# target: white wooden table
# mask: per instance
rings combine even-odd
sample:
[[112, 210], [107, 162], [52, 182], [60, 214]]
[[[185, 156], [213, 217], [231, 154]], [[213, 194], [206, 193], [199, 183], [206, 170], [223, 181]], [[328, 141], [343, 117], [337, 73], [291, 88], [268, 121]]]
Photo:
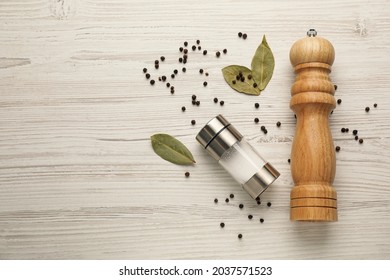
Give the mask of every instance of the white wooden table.
[[[0, 259], [313, 259], [390, 259], [390, 142], [390, 2], [384, 0], [375, 2], [350, 0], [308, 1], [206, 1], [148, 1], [26, 0], [10, 1], [0, 0]], [[336, 58], [331, 76], [338, 89], [335, 96], [342, 99], [330, 120], [335, 145], [342, 147], [337, 156], [337, 172], [334, 184], [338, 192], [339, 223], [294, 223], [289, 221], [289, 193], [293, 186], [288, 161], [296, 121], [289, 107], [290, 89], [294, 76], [288, 55], [294, 41], [304, 37], [308, 28], [316, 28], [318, 34], [330, 40], [336, 49]], [[209, 119], [220, 113], [225, 115], [282, 174], [262, 198], [263, 204], [258, 206], [200, 146], [195, 140], [196, 133]], [[251, 58], [264, 33], [277, 59], [274, 76], [266, 90], [258, 97], [237, 94], [222, 81], [221, 68], [230, 64], [250, 65]], [[174, 135], [189, 147], [198, 162], [194, 167], [177, 166], [162, 160], [152, 152], [149, 137], [158, 131]], [[192, 46], [197, 38], [201, 40], [201, 46], [209, 51], [207, 57], [191, 51], [186, 73], [179, 73], [173, 81], [176, 90], [173, 96], [160, 81], [151, 87], [141, 71], [146, 66], [154, 78], [181, 68], [178, 49], [186, 39]], [[167, 58], [158, 71], [153, 68], [154, 60], [163, 55]], [[352, 138], [352, 129], [357, 129], [364, 142], [361, 146]], [[199, 107], [191, 105], [191, 94], [196, 94], [201, 102]], [[217, 59], [213, 53], [227, 47], [228, 53]], [[214, 96], [225, 101], [224, 107], [212, 103]], [[239, 30], [249, 35], [247, 40], [237, 38]], [[236, 194], [228, 205], [223, 201], [230, 193]], [[210, 73], [209, 77], [198, 74], [200, 67]], [[268, 134], [264, 135], [259, 128], [261, 124], [267, 126]], [[350, 133], [340, 133], [341, 127], [349, 127]], [[260, 117], [260, 125], [253, 122], [254, 117]], [[254, 102], [260, 102], [260, 109], [254, 109]], [[219, 223], [224, 221], [227, 227], [220, 229]], [[238, 240], [237, 233], [243, 233], [243, 240]], [[186, 170], [192, 173], [188, 179], [184, 175]], [[277, 120], [283, 124], [279, 129], [275, 125]], [[244, 209], [238, 209], [238, 203], [244, 203]], [[183, 105], [187, 107], [186, 113], [180, 112]], [[206, 79], [209, 84], [205, 89], [202, 84]], [[369, 114], [363, 109], [367, 106], [371, 107]], [[198, 123], [194, 126], [190, 124], [192, 118]], [[214, 205], [214, 197], [221, 201]], [[264, 205], [272, 201], [272, 208]], [[247, 214], [255, 215], [248, 221]], [[262, 225], [258, 218], [266, 219]]]

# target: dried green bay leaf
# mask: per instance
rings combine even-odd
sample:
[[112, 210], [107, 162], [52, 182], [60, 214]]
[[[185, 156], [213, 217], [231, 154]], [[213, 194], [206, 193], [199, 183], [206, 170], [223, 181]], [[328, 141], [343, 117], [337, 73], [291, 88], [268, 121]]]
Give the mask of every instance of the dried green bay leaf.
[[[223, 75], [225, 80], [229, 85], [230, 87], [239, 92], [251, 95], [259, 95], [261, 90], [257, 87], [259, 86], [255, 87], [253, 86], [254, 82], [253, 78], [249, 79], [248, 80], [248, 75], [249, 75], [253, 76], [252, 71], [246, 67], [245, 66], [235, 65], [229, 65], [231, 66], [224, 67], [222, 70]], [[245, 80], [243, 82], [239, 79], [237, 79], [240, 73], [241, 73]]]
[[151, 136], [151, 142], [153, 149], [157, 155], [166, 160], [173, 163], [181, 165], [186, 165], [195, 163], [193, 156], [186, 146], [181, 142], [175, 138], [167, 134], [156, 134]]
[[264, 90], [267, 85], [272, 77], [275, 64], [274, 57], [272, 52], [268, 44], [264, 35], [261, 43], [257, 49], [251, 63], [252, 73], [254, 79], [258, 85], [260, 91]]

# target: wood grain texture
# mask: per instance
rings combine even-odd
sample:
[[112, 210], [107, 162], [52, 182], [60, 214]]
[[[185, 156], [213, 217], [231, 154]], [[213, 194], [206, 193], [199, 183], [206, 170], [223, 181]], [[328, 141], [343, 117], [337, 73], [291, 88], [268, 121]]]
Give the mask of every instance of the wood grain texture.
[[[390, 5], [388, 1], [300, 1], [293, 4], [289, 1], [202, 1], [192, 2], [167, 0], [141, 1], [1, 0], [0, 5], [0, 179], [0, 259], [311, 259], [390, 259], [390, 156], [390, 78], [390, 23], [388, 19]], [[337, 191], [339, 222], [331, 224], [293, 223], [289, 221], [289, 195], [293, 184], [288, 163], [296, 120], [289, 108], [290, 88], [295, 78], [288, 57], [291, 44], [305, 35], [308, 28], [314, 28], [334, 45], [337, 52], [330, 79], [339, 86], [334, 97], [343, 99], [329, 119], [334, 141], [342, 150], [336, 154], [337, 169], [334, 185]], [[200, 146], [194, 139], [200, 127], [219, 112], [233, 123], [255, 148], [279, 170], [281, 176], [263, 196], [263, 204], [258, 206]], [[226, 85], [220, 69], [229, 64], [248, 64], [264, 33], [277, 61], [272, 80], [260, 96], [253, 97], [236, 93]], [[153, 153], [148, 137], [159, 132], [173, 134], [191, 150], [197, 162], [193, 168], [174, 165], [164, 161]], [[210, 54], [190, 53], [186, 74], [180, 72], [172, 82], [176, 88], [174, 95], [159, 81], [152, 88], [145, 79], [142, 68], [147, 67], [154, 78], [180, 68], [178, 47], [186, 40], [192, 45], [197, 38]], [[153, 68], [154, 60], [163, 55], [167, 58], [158, 71]], [[359, 145], [350, 133], [357, 128], [364, 143]], [[201, 102], [199, 107], [191, 105], [191, 94], [196, 94]], [[217, 59], [213, 53], [227, 47], [228, 53]], [[212, 102], [214, 96], [226, 101], [223, 107]], [[248, 33], [247, 41], [237, 38], [238, 31]], [[229, 204], [222, 202], [231, 193], [236, 194]], [[268, 127], [267, 136], [260, 131], [260, 124]], [[211, 76], [199, 75], [199, 68], [205, 69]], [[340, 133], [341, 127], [349, 127], [349, 133]], [[245, 208], [239, 211], [238, 203], [245, 203]], [[191, 171], [191, 177], [185, 178], [184, 171]], [[272, 208], [265, 207], [266, 201], [272, 201]], [[224, 229], [219, 228], [220, 221], [227, 223]], [[260, 103], [260, 109], [253, 108], [255, 101]], [[254, 117], [260, 117], [259, 125], [253, 122]], [[243, 240], [236, 239], [238, 232], [243, 234]], [[366, 106], [372, 107], [368, 114], [363, 110]], [[191, 119], [196, 119], [197, 125], [190, 126]], [[279, 129], [275, 124], [278, 120], [283, 124]], [[220, 203], [214, 204], [214, 197], [220, 198]], [[255, 215], [253, 220], [248, 220], [247, 214]], [[187, 107], [186, 113], [180, 112], [183, 105]]]

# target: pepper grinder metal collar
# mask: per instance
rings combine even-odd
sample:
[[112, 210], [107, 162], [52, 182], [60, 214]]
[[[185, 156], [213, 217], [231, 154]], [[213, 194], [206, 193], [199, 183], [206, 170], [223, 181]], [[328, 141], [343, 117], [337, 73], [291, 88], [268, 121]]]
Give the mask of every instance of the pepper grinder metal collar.
[[205, 148], [207, 152], [225, 168], [237, 182], [239, 182], [252, 198], [256, 199], [262, 193], [280, 176], [279, 172], [269, 163], [264, 160], [260, 155], [243, 137], [236, 128], [227, 121], [222, 115], [218, 115], [207, 123], [200, 131], [196, 137], [197, 141]]
[[296, 133], [293, 142], [291, 154], [291, 171], [295, 187], [291, 190], [290, 213], [291, 220], [306, 221], [337, 221], [337, 194], [332, 185], [335, 177], [336, 165], [334, 146], [328, 120], [330, 113], [337, 105], [334, 97], [335, 89], [329, 77], [335, 57], [335, 52], [331, 43], [327, 40], [317, 36], [316, 30], [312, 29], [307, 32], [308, 37], [301, 39], [294, 43], [290, 51], [290, 61], [297, 75], [291, 90], [290, 108], [295, 112], [297, 120]]

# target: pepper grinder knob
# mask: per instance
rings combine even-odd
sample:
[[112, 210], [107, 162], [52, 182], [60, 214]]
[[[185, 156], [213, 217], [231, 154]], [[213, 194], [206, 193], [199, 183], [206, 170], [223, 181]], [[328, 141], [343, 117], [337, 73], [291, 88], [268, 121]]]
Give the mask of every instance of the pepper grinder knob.
[[294, 43], [290, 51], [290, 60], [296, 74], [296, 78], [291, 90], [290, 108], [295, 112], [297, 120], [295, 136], [293, 142], [291, 154], [291, 173], [295, 185], [291, 192], [290, 219], [300, 221], [337, 221], [337, 193], [332, 185], [335, 177], [336, 165], [334, 146], [329, 124], [329, 115], [336, 105], [336, 101], [334, 97], [335, 89], [329, 77], [335, 57], [334, 46], [327, 40], [317, 36], [317, 32], [312, 29], [307, 32], [308, 36]]

